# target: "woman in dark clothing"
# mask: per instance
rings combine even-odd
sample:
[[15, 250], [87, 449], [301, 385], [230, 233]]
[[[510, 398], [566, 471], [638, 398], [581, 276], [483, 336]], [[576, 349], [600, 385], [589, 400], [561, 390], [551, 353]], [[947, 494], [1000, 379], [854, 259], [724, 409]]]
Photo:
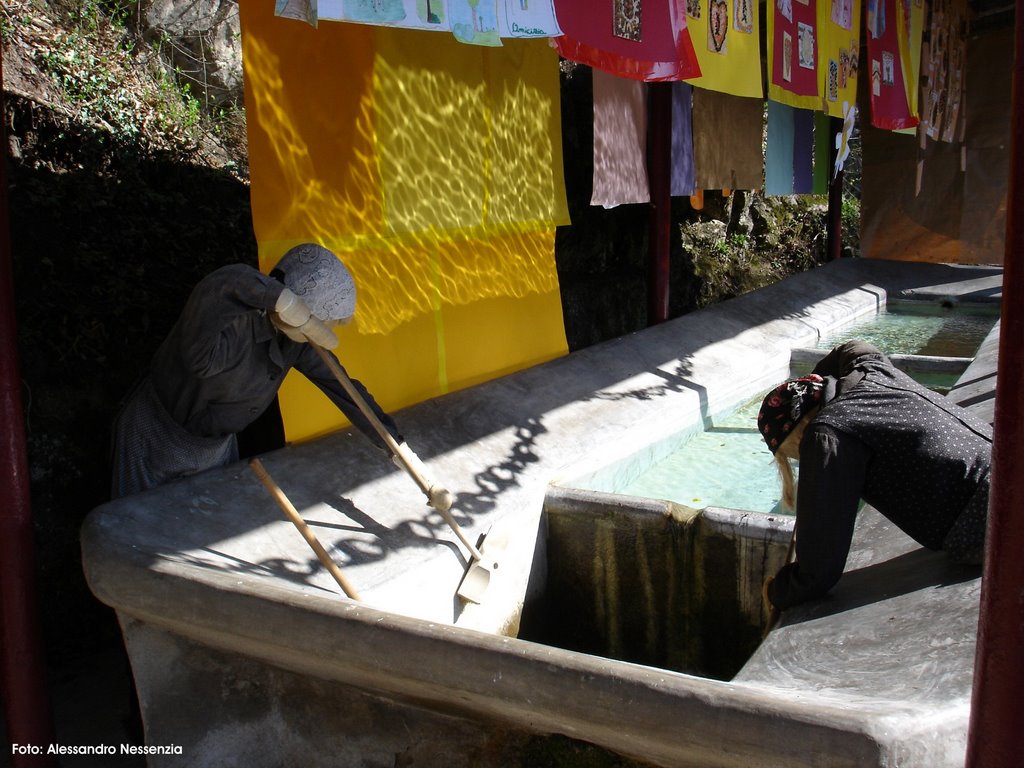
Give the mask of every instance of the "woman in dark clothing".
[[[113, 495], [114, 499], [238, 460], [237, 433], [256, 420], [273, 400], [287, 372], [294, 368], [306, 376], [381, 450], [391, 452], [315, 350], [306, 343], [308, 338], [329, 351], [338, 345], [332, 327], [349, 321], [355, 312], [355, 286], [349, 271], [333, 253], [316, 244], [303, 244], [288, 251], [268, 277], [249, 265], [224, 266], [202, 279], [193, 290], [180, 317], [153, 357], [148, 374], [124, 404], [115, 422]], [[406, 455], [411, 457], [393, 420], [382, 410], [359, 382], [352, 382]]]
[[[765, 595], [773, 607], [780, 610], [825, 594], [840, 579], [850, 547], [856, 514], [863, 499], [919, 543], [932, 550], [944, 550], [958, 563], [980, 563], [983, 555], [991, 458], [991, 427], [947, 399], [919, 385], [892, 365], [886, 356], [868, 343], [854, 340], [835, 348], [817, 365], [812, 374], [783, 383], [765, 397], [758, 419], [758, 428], [777, 461], [783, 481], [783, 503], [793, 507], [795, 485], [796, 529], [796, 559], [766, 583]], [[794, 484], [791, 460], [799, 463], [799, 480]]]

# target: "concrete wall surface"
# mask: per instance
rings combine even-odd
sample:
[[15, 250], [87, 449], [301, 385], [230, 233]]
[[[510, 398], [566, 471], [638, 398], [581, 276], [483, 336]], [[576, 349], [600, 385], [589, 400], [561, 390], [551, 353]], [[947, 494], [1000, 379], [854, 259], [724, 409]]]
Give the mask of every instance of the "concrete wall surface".
[[[999, 270], [850, 260], [839, 262], [722, 304], [491, 382], [413, 406], [394, 415], [411, 445], [454, 493], [456, 518], [481, 545], [494, 572], [482, 603], [465, 605], [454, 593], [468, 565], [465, 551], [411, 483], [358, 434], [341, 433], [265, 455], [262, 462], [360, 593], [361, 601], [347, 599], [244, 463], [206, 473], [92, 510], [82, 530], [83, 562], [91, 590], [119, 613], [134, 669], [150, 745], [181, 744], [181, 755], [154, 756], [151, 765], [527, 765], [537, 735], [550, 747], [558, 734], [649, 764], [669, 766], [936, 766], [962, 764], [977, 609], [977, 573], [953, 573], [941, 560], [910, 546], [869, 511], [861, 517], [846, 575], [831, 597], [788, 614], [731, 682], [557, 648], [513, 637], [548, 555], [543, 505], [550, 483], [578, 472], [588, 459], [661, 440], [783, 377], [790, 350], [895, 296], [951, 294], [999, 299]], [[967, 372], [973, 390], [957, 393], [983, 409], [991, 398]]]

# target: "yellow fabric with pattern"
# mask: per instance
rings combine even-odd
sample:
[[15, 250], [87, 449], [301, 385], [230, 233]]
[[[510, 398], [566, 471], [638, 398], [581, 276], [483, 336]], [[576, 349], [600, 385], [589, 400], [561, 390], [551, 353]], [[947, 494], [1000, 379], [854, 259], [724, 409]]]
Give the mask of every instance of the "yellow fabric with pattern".
[[[920, 118], [920, 107], [919, 103], [921, 58], [925, 12], [924, 0], [900, 0], [896, 16], [904, 85], [906, 90], [910, 116]], [[917, 128], [907, 130], [916, 133]]]
[[[694, 86], [740, 96], [761, 98], [764, 94], [761, 63], [761, 38], [759, 4], [756, 0], [692, 0], [688, 4], [687, 26], [700, 67], [702, 76], [685, 81]], [[716, 23], [720, 16], [725, 18], [725, 24]], [[699, 13], [701, 17], [695, 17], [692, 13]]]
[[[325, 21], [317, 28], [273, 15], [272, 3], [244, 3], [241, 10], [253, 220], [261, 268], [267, 271], [295, 244], [314, 240], [337, 253], [353, 273], [359, 294], [354, 322], [339, 330], [338, 360], [390, 411], [557, 357], [567, 352], [554, 256], [554, 227], [568, 222], [561, 156], [558, 58], [545, 40], [510, 40], [496, 50], [469, 46], [432, 33]], [[289, 374], [279, 396], [287, 440], [297, 442], [345, 427], [345, 419], [303, 376]]]
[[857, 103], [857, 82], [859, 74], [859, 49], [861, 37], [861, 0], [819, 0], [817, 11], [819, 92], [823, 95], [823, 111], [831, 117], [844, 118], [844, 104], [853, 105]]

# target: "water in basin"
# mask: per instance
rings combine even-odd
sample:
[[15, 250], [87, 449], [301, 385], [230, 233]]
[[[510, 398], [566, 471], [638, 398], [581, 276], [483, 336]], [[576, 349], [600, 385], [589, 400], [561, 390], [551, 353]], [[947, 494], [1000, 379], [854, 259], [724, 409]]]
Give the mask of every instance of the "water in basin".
[[944, 357], [972, 357], [999, 317], [999, 305], [962, 305], [948, 307], [932, 302], [895, 301], [890, 303], [875, 316], [823, 337], [816, 346], [822, 349], [829, 349], [851, 339], [862, 339], [889, 353], [925, 355]]
[[[696, 508], [713, 506], [767, 513], [784, 513], [779, 506], [780, 488], [778, 473], [771, 455], [756, 429], [756, 415], [765, 392], [759, 394], [729, 414], [715, 420], [714, 424], [647, 469], [617, 492], [627, 495], [668, 500]], [[822, 339], [819, 347], [827, 350], [849, 339], [863, 339], [891, 354], [913, 354], [946, 357], [972, 357], [998, 318], [999, 307], [945, 307], [917, 302], [895, 302], [886, 311]], [[958, 374], [914, 373], [915, 378], [925, 386], [944, 393], [954, 384]], [[792, 375], [802, 375], [811, 369], [794, 370]]]
[[756, 416], [763, 397], [761, 393], [693, 438], [640, 474], [619, 492], [626, 495], [648, 498], [662, 498], [696, 508], [715, 506], [762, 512], [777, 511], [780, 494], [779, 478], [772, 456], [756, 428]]

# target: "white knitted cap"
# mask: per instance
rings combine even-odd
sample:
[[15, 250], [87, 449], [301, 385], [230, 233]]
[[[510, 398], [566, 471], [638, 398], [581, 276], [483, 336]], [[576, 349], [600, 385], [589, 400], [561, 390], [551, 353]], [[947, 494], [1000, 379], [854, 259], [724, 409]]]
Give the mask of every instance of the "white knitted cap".
[[327, 249], [317, 244], [307, 243], [292, 248], [282, 258], [275, 268], [275, 272], [280, 272], [284, 284], [305, 303], [312, 313], [322, 321], [347, 321], [354, 315], [356, 304], [356, 288], [352, 275], [339, 258]]

